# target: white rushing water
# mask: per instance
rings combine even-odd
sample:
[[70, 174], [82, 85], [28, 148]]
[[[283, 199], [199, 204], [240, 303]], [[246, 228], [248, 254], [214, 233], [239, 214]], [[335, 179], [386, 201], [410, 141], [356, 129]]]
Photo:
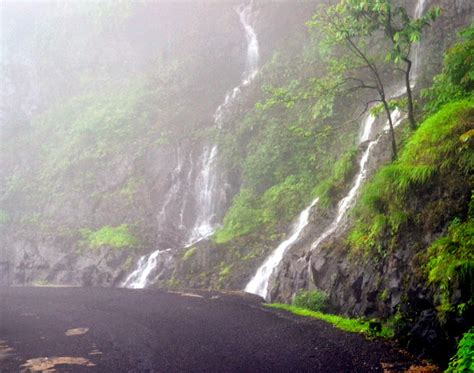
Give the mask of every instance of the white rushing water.
[[296, 242], [297, 242], [303, 230], [308, 225], [310, 212], [314, 205], [318, 202], [319, 198], [316, 198], [306, 209], [302, 211], [298, 218], [297, 222], [294, 226], [289, 237], [278, 246], [258, 269], [256, 273], [245, 288], [246, 292], [259, 295], [264, 298], [267, 298], [269, 281], [272, 274], [275, 269], [283, 259], [284, 255], [291, 246]]
[[[205, 146], [197, 163], [200, 168], [193, 185], [192, 180], [194, 162], [190, 162], [191, 169], [187, 173], [187, 187], [192, 189], [197, 208], [195, 212], [196, 218], [193, 228], [189, 230], [186, 247], [190, 246], [213, 234], [217, 226], [216, 215], [217, 201], [220, 197], [220, 187], [216, 167], [218, 151], [217, 144]], [[257, 35], [251, 24], [252, 10], [252, 2], [246, 6], [242, 5], [236, 9], [241, 24], [244, 30], [247, 43], [246, 60], [245, 68], [240, 84], [227, 93], [223, 102], [215, 111], [214, 120], [216, 127], [221, 128], [225, 114], [238, 98], [243, 87], [248, 86], [255, 77], [258, 71], [259, 55], [259, 47]], [[149, 277], [157, 265], [159, 256], [167, 250], [157, 250], [140, 258], [136, 269], [128, 277], [121, 286], [130, 288], [145, 288], [149, 283]], [[158, 219], [159, 225], [167, 216], [166, 209], [180, 188], [180, 176], [182, 169], [182, 161], [178, 150], [178, 165], [172, 173], [173, 185], [167, 193]], [[183, 200], [179, 214], [180, 226], [184, 228], [184, 217], [186, 213], [187, 204]]]
[[[298, 241], [303, 230], [308, 225], [310, 210], [318, 201], [318, 197], [301, 213], [296, 224], [293, 229], [290, 237], [284, 241], [278, 246], [258, 269], [256, 273], [245, 288], [246, 292], [257, 294], [268, 300], [269, 289], [268, 287], [271, 276], [282, 260], [286, 252]], [[373, 147], [377, 144], [381, 136], [379, 134], [375, 140], [370, 141], [359, 162], [359, 171], [349, 192], [339, 203], [336, 217], [322, 234], [312, 243], [311, 250], [313, 250], [317, 247], [329, 236], [337, 230], [347, 213], [353, 206], [359, 190], [367, 176], [367, 167]], [[363, 120], [360, 140], [360, 144], [369, 140], [376, 118], [369, 114]], [[392, 114], [392, 119], [395, 127], [399, 125], [402, 119], [401, 112], [397, 109]], [[387, 132], [387, 127], [384, 127], [383, 131]]]
[[259, 45], [256, 33], [252, 26], [251, 27], [250, 19], [252, 15], [252, 3], [246, 6], [240, 6], [237, 11], [238, 12], [240, 21], [245, 30], [245, 32], [247, 43], [247, 51], [246, 66], [245, 71], [243, 75], [242, 85], [248, 85], [255, 77], [258, 71], [259, 55]]
[[212, 147], [205, 147], [201, 159], [201, 164], [200, 171], [195, 181], [195, 192], [197, 208], [197, 213], [196, 222], [188, 242], [194, 242], [210, 235], [214, 232], [215, 226], [215, 206], [214, 208], [217, 183], [217, 179], [214, 171], [217, 153], [217, 145], [213, 145]]
[[[215, 169], [218, 151], [217, 145], [215, 144], [211, 147], [205, 147], [201, 159], [201, 170], [196, 180], [195, 187], [195, 195], [198, 208], [196, 221], [187, 244], [189, 246], [213, 234], [216, 228], [216, 201], [219, 197], [219, 187], [217, 177], [217, 173]], [[225, 97], [224, 102], [218, 106], [214, 115], [214, 120], [217, 127], [221, 128], [225, 113], [235, 102], [241, 92], [241, 88], [250, 84], [255, 77], [258, 71], [259, 53], [259, 46], [257, 36], [255, 31], [251, 25], [250, 20], [252, 13], [252, 2], [245, 6], [242, 5], [236, 9], [241, 24], [245, 32], [247, 44], [247, 48], [245, 69], [242, 75], [242, 79], [239, 85], [228, 92]]]
[[236, 9], [241, 24], [244, 30], [247, 43], [247, 47], [245, 67], [239, 86], [235, 87], [226, 94], [224, 101], [217, 109], [214, 115], [216, 125], [221, 128], [226, 110], [233, 105], [235, 101], [239, 98], [242, 88], [248, 86], [253, 81], [257, 74], [260, 55], [259, 54], [259, 45], [257, 35], [251, 24], [252, 10], [252, 2], [245, 6], [243, 4]]
[[[421, 42], [417, 42], [419, 43], [415, 43], [413, 49], [412, 53], [413, 57], [413, 64], [412, 71], [413, 69], [412, 78], [414, 81], [419, 76], [420, 70], [420, 60], [419, 56], [421, 48]], [[423, 16], [424, 13], [427, 5], [427, 0], [418, 0], [417, 4], [415, 8], [414, 15], [415, 18], [418, 19]]]
[[[353, 184], [347, 195], [339, 202], [338, 209], [336, 217], [328, 227], [313, 243], [311, 247], [312, 250], [316, 249], [325, 239], [337, 230], [347, 213], [353, 206], [361, 186], [367, 177], [368, 163], [373, 148], [378, 142], [383, 134], [379, 134], [375, 140], [370, 141], [359, 162], [359, 173], [357, 174]], [[363, 133], [368, 133], [372, 132], [372, 128], [375, 120], [371, 114], [368, 114], [362, 123], [364, 128]], [[400, 124], [403, 118], [400, 111], [397, 109], [392, 112], [392, 119], [394, 128]], [[387, 124], [382, 131], [386, 132], [389, 130], [389, 124]]]
[[[372, 150], [383, 134], [379, 134], [375, 139], [369, 142], [366, 149], [363, 154], [359, 163], [359, 172], [356, 176], [352, 186], [348, 193], [339, 203], [336, 217], [322, 234], [312, 243], [311, 250], [316, 249], [324, 240], [335, 232], [340, 226], [349, 211], [353, 206], [356, 200], [359, 191], [367, 176], [368, 166]], [[281, 243], [278, 247], [265, 261], [251, 280], [246, 286], [245, 291], [267, 298], [269, 290], [268, 285], [270, 277], [283, 258], [284, 254], [299, 238], [302, 228], [299, 230], [294, 230], [290, 238]], [[361, 129], [359, 139], [359, 145], [370, 140], [374, 131], [374, 126], [376, 119], [373, 115], [367, 114], [361, 124]], [[416, 80], [419, 67], [419, 51], [420, 47], [418, 43], [415, 48], [413, 61], [414, 69], [414, 80]], [[415, 19], [422, 16], [426, 6], [426, 0], [418, 0], [415, 10]], [[403, 118], [399, 110], [395, 109], [392, 114], [392, 118], [394, 129], [401, 123]], [[402, 86], [395, 90], [391, 96], [393, 98], [398, 98], [406, 93], [406, 87]], [[309, 212], [312, 206], [310, 206], [301, 213], [298, 221], [301, 222], [301, 219], [306, 218], [306, 226]], [[390, 131], [388, 120], [382, 131], [384, 132]]]
[[136, 270], [131, 273], [123, 283], [122, 287], [137, 289], [141, 289], [146, 287], [148, 283], [150, 275], [155, 268], [156, 267], [159, 255], [170, 250], [156, 250], [148, 256], [142, 256], [139, 261]]

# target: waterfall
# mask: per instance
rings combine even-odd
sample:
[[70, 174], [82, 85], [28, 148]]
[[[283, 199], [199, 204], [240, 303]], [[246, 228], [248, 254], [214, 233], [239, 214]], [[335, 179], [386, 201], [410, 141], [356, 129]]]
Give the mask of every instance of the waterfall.
[[[201, 169], [194, 173], [194, 163], [190, 157], [190, 169], [186, 177], [187, 181], [185, 195], [189, 193], [191, 187], [196, 205], [194, 226], [189, 231], [185, 247], [188, 247], [213, 234], [217, 226], [216, 216], [219, 199], [221, 195], [217, 169], [216, 170], [218, 150], [217, 144], [204, 146], [197, 165]], [[214, 114], [214, 124], [220, 129], [226, 114], [239, 97], [243, 87], [250, 85], [258, 72], [259, 54], [259, 47], [257, 35], [251, 24], [252, 4], [238, 6], [235, 11], [244, 30], [247, 43], [246, 59], [245, 68], [239, 85], [226, 93], [223, 103], [218, 106]], [[141, 257], [134, 272], [129, 275], [121, 286], [130, 288], [144, 288], [150, 283], [150, 275], [157, 265], [159, 256], [167, 250], [157, 250], [150, 254]], [[159, 227], [167, 216], [166, 209], [177, 198], [177, 194], [181, 187], [180, 177], [183, 167], [178, 147], [178, 165], [172, 173], [172, 180], [173, 184], [165, 196], [164, 202], [158, 218]], [[185, 198], [182, 198], [179, 213], [180, 227], [184, 227], [184, 216], [190, 212]], [[196, 174], [195, 181], [191, 182], [193, 174]]]
[[248, 85], [255, 77], [258, 71], [259, 55], [259, 46], [257, 36], [255, 31], [250, 23], [250, 18], [252, 14], [252, 4], [246, 6], [242, 6], [236, 11], [238, 12], [240, 21], [245, 30], [245, 32], [247, 43], [247, 53], [246, 66], [242, 81], [242, 85]]
[[[313, 206], [318, 202], [319, 198], [316, 198], [299, 216], [298, 221], [292, 230], [291, 236], [277, 247], [259, 268], [256, 273], [245, 288], [246, 292], [257, 294], [268, 300], [269, 289], [268, 289], [270, 277], [282, 260], [287, 250], [293, 246], [299, 239], [303, 230], [308, 223], [309, 215]], [[383, 134], [379, 134], [375, 140], [370, 141], [359, 162], [359, 172], [356, 176], [352, 186], [348, 193], [339, 203], [336, 217], [327, 228], [312, 244], [311, 250], [316, 249], [327, 237], [331, 235], [338, 229], [347, 213], [353, 206], [359, 190], [367, 176], [367, 168], [372, 150]], [[376, 118], [368, 113], [362, 121], [359, 143], [361, 144], [369, 140], [371, 135]], [[400, 111], [397, 109], [392, 112], [394, 127], [399, 125], [403, 119]], [[383, 132], [388, 132], [388, 124], [383, 128]]]
[[[370, 141], [359, 162], [359, 173], [357, 174], [353, 184], [347, 195], [339, 202], [336, 218], [331, 223], [325, 231], [314, 241], [311, 247], [311, 251], [315, 249], [329, 236], [335, 232], [340, 225], [347, 213], [353, 206], [359, 190], [367, 176], [367, 168], [370, 155], [373, 148], [381, 138], [382, 134], [381, 134], [374, 140]], [[372, 129], [375, 119], [370, 113], [365, 118], [362, 123], [363, 132], [364, 134], [372, 132]], [[401, 113], [397, 108], [392, 114], [392, 118], [394, 123], [394, 127], [398, 126], [401, 122], [402, 118]], [[389, 130], [389, 125], [387, 124], [383, 130], [385, 132]], [[368, 139], [361, 138], [361, 143], [367, 141]]]
[[149, 279], [148, 278], [157, 265], [158, 258], [160, 254], [170, 250], [156, 250], [148, 256], [142, 256], [138, 262], [137, 269], [130, 274], [127, 278], [122, 285], [122, 287], [137, 289], [145, 288], [148, 284]]
[[195, 181], [195, 192], [197, 207], [197, 216], [195, 224], [188, 242], [193, 242], [209, 236], [214, 232], [215, 226], [215, 197], [217, 184], [215, 167], [217, 152], [217, 145], [213, 145], [212, 147], [205, 147], [201, 159], [201, 169]]
[[241, 94], [241, 89], [249, 85], [257, 75], [259, 59], [259, 45], [257, 35], [251, 24], [252, 8], [252, 2], [246, 6], [242, 5], [235, 9], [239, 17], [239, 20], [244, 30], [247, 43], [247, 49], [245, 67], [239, 86], [238, 86], [227, 92], [224, 101], [217, 109], [214, 115], [215, 122], [219, 129], [221, 128], [225, 113], [229, 107], [231, 107]]
[[264, 298], [267, 298], [269, 281], [272, 274], [283, 258], [287, 250], [296, 242], [297, 242], [303, 230], [308, 225], [310, 211], [319, 200], [317, 197], [306, 209], [301, 212], [295, 225], [293, 226], [290, 237], [284, 241], [278, 246], [258, 269], [256, 273], [245, 288], [246, 292], [259, 295]]
[[[419, 55], [421, 47], [421, 42], [419, 42], [414, 45], [413, 52], [413, 72], [412, 77], [413, 75], [413, 80], [417, 81], [416, 80], [419, 75], [420, 65], [419, 59]], [[414, 13], [414, 17], [415, 19], [419, 19], [423, 14], [425, 10], [426, 6], [427, 0], [418, 0], [415, 9]]]

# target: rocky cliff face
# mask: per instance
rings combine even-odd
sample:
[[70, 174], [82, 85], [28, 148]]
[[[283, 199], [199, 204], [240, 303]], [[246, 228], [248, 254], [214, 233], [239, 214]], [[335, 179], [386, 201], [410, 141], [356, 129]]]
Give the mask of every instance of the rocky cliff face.
[[[216, 110], [223, 102], [228, 90], [239, 85], [244, 70], [247, 44], [238, 12], [238, 4], [167, 4], [141, 4], [131, 9], [113, 8], [111, 19], [90, 20], [87, 7], [46, 8], [40, 5], [35, 11], [15, 4], [5, 10], [11, 17], [5, 39], [9, 60], [3, 77], [11, 89], [2, 118], [2, 136], [16, 138], [2, 156], [2, 209], [9, 217], [2, 225], [0, 256], [2, 284], [56, 283], [78, 285], [118, 285], [134, 267], [140, 256], [158, 249], [179, 249], [192, 239], [202, 205], [199, 194], [209, 181], [203, 173], [205, 167], [213, 167], [212, 215], [209, 221], [213, 226], [220, 222], [240, 185], [239, 174], [227, 174], [221, 166], [219, 158], [211, 159]], [[67, 130], [65, 119], [55, 117], [58, 107], [70, 105], [77, 111], [86, 111], [96, 100], [83, 104], [74, 100], [93, 89], [98, 73], [105, 85], [128, 91], [127, 79], [142, 79], [143, 71], [147, 72], [145, 87], [151, 98], [141, 99], [128, 118], [115, 117], [115, 121], [127, 121], [138, 127], [137, 115], [149, 116], [139, 137], [146, 137], [146, 127], [158, 121], [147, 142], [132, 140], [135, 135], [130, 131], [129, 144], [115, 152], [82, 157], [79, 141], [91, 143], [90, 152], [95, 152], [99, 143], [80, 135], [78, 146], [58, 155], [71, 159], [62, 169], [59, 158], [53, 160], [54, 142], [64, 142], [65, 132], [49, 138], [34, 129], [41, 115], [53, 126]], [[274, 8], [266, 4], [252, 9], [251, 19], [262, 38], [262, 64], [270, 57], [274, 46], [284, 44], [283, 40], [296, 28], [301, 28], [314, 6], [309, 3], [294, 7], [290, 4], [281, 4]], [[126, 224], [140, 243], [134, 247], [118, 248], [104, 246], [98, 249], [88, 247], [82, 231]], [[38, 19], [47, 15], [47, 28], [53, 32], [66, 18], [70, 24], [65, 31], [73, 48], [57, 50], [57, 44], [64, 42], [58, 35], [46, 46], [41, 45], [45, 31]], [[224, 125], [232, 125], [232, 117], [241, 115], [245, 105], [255, 105], [249, 99], [254, 89], [245, 88], [241, 99], [229, 109]], [[18, 41], [18, 27], [25, 17], [35, 26]], [[20, 68], [30, 72], [24, 82], [18, 82], [13, 73]], [[45, 161], [58, 171], [55, 175], [44, 175]], [[30, 63], [40, 52], [42, 46], [49, 58]], [[97, 48], [90, 51], [83, 41], [85, 36]], [[73, 61], [73, 54], [81, 50], [84, 56]], [[97, 128], [107, 118], [97, 115]], [[30, 45], [27, 40], [38, 40], [38, 48]], [[36, 87], [34, 91], [23, 89], [30, 84]], [[67, 82], [64, 78], [68, 68], [71, 72]], [[123, 101], [124, 106], [133, 100], [133, 96]], [[25, 107], [25, 113], [18, 113], [17, 107]], [[166, 91], [156, 97], [150, 92]], [[74, 120], [74, 114], [70, 112], [65, 117]], [[149, 114], [153, 105], [160, 109]], [[31, 104], [23, 105], [26, 96]], [[100, 110], [117, 110], [111, 107]]]
[[[2, 223], [0, 258], [2, 265], [2, 283], [21, 284], [44, 282], [71, 284], [114, 285], [138, 258], [138, 254], [154, 247], [179, 247], [189, 239], [189, 233], [198, 218], [199, 201], [197, 196], [203, 163], [208, 162], [211, 141], [195, 133], [213, 129], [214, 113], [229, 88], [238, 84], [245, 62], [245, 36], [233, 5], [180, 4], [138, 4], [130, 9], [112, 8], [110, 19], [91, 20], [87, 6], [58, 7], [37, 5], [36, 11], [25, 7], [21, 16], [15, 4], [5, 10], [11, 17], [5, 36], [7, 63], [2, 76], [11, 89], [2, 118], [2, 143], [7, 137], [12, 140], [2, 154], [2, 212], [7, 218]], [[140, 243], [133, 248], [102, 247], [98, 250], [87, 248], [80, 230], [122, 225], [130, 226]], [[89, 119], [91, 128], [99, 129], [108, 119], [113, 126], [127, 121], [132, 127], [127, 140], [109, 126], [110, 136], [105, 132], [89, 135], [85, 132], [76, 134], [74, 142], [67, 144], [68, 121], [86, 124]], [[56, 48], [63, 41], [56, 35], [48, 45], [42, 45], [45, 32], [38, 20], [47, 14], [47, 28], [53, 31], [66, 20], [70, 23], [64, 30], [77, 50]], [[216, 170], [216, 182], [222, 187], [216, 200], [216, 222], [220, 219], [234, 191], [225, 181], [223, 173]], [[143, 80], [143, 73], [148, 74], [145, 85], [138, 88], [139, 96], [148, 91], [149, 98], [123, 97], [122, 108], [114, 107], [115, 92], [107, 92], [109, 86], [127, 93], [137, 88], [135, 83], [122, 83], [127, 80]], [[16, 45], [17, 29], [26, 16], [34, 26]], [[21, 67], [31, 72], [22, 86], [15, 79], [14, 70]], [[36, 40], [48, 58], [29, 63], [39, 51], [27, 41]], [[19, 101], [30, 94], [28, 112], [18, 114]], [[42, 93], [21, 94], [24, 84], [34, 85]], [[89, 101], [84, 94], [106, 91], [103, 102], [99, 96]], [[62, 106], [75, 108], [61, 118], [56, 116]], [[93, 53], [81, 42], [88, 36]], [[63, 69], [70, 69], [68, 81], [64, 79]], [[49, 163], [56, 174], [45, 174]], [[101, 152], [99, 142], [106, 142], [111, 141]], [[97, 79], [103, 80], [103, 86], [94, 88]], [[72, 61], [73, 53], [83, 53], [77, 60]], [[37, 75], [39, 69], [45, 70], [44, 76]], [[41, 130], [43, 123], [52, 127]], [[141, 141], [147, 136], [150, 143]], [[154, 132], [146, 132], [154, 126]]]

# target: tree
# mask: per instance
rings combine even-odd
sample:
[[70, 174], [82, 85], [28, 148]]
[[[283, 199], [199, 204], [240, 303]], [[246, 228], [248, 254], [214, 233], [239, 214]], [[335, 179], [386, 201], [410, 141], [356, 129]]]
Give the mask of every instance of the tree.
[[[393, 159], [397, 158], [397, 149], [392, 119], [391, 110], [398, 103], [393, 103], [387, 95], [381, 72], [383, 65], [390, 61], [396, 64], [403, 62], [406, 66], [396, 69], [403, 70], [407, 92], [407, 105], [409, 121], [412, 128], [416, 126], [410, 77], [412, 62], [409, 57], [413, 42], [420, 41], [422, 29], [439, 15], [439, 9], [430, 10], [427, 15], [415, 20], [410, 18], [405, 8], [398, 6], [393, 6], [391, 0], [342, 0], [339, 4], [327, 7], [316, 13], [309, 24], [310, 28], [322, 31], [326, 37], [325, 42], [329, 47], [331, 57], [329, 63], [333, 84], [332, 89], [338, 92], [352, 92], [363, 89], [377, 91], [378, 99], [366, 103], [366, 110], [371, 103], [378, 103], [386, 115], [390, 129]], [[368, 43], [383, 31], [388, 43], [382, 43], [375, 48], [371, 47]], [[345, 58], [340, 56], [341, 50], [350, 53]]]
[[441, 10], [439, 7], [434, 7], [428, 10], [425, 14], [418, 18], [411, 18], [404, 7], [394, 5], [392, 0], [342, 0], [345, 5], [345, 11], [359, 22], [367, 24], [373, 32], [377, 30], [382, 30], [390, 42], [390, 48], [387, 53], [386, 59], [404, 67], [400, 68], [404, 75], [407, 98], [407, 107], [409, 123], [412, 129], [416, 129], [416, 122], [414, 112], [414, 106], [411, 81], [410, 77], [412, 69], [413, 62], [410, 56], [414, 43], [420, 42], [423, 30], [439, 17]]
[[[397, 150], [390, 107], [386, 93], [380, 70], [379, 61], [367, 44], [368, 40], [376, 30], [377, 25], [367, 17], [358, 18], [353, 11], [351, 3], [343, 0], [337, 5], [325, 8], [315, 14], [308, 26], [323, 32], [326, 38], [324, 42], [328, 47], [328, 73], [332, 77], [328, 80], [334, 83], [332, 87], [326, 87], [326, 92], [331, 92], [331, 96], [336, 94], [334, 92], [346, 94], [364, 89], [376, 91], [379, 98], [366, 103], [366, 111], [371, 103], [380, 103], [385, 111], [390, 128], [392, 149], [392, 158], [396, 160]], [[343, 53], [349, 52], [348, 56]]]

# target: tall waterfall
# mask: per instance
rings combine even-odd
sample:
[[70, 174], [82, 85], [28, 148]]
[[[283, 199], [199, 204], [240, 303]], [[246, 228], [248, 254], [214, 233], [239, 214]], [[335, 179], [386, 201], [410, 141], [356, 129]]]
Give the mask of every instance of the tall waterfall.
[[[311, 251], [315, 249], [329, 236], [337, 230], [348, 212], [353, 206], [361, 186], [362, 186], [367, 176], [367, 168], [370, 155], [372, 150], [381, 138], [382, 134], [379, 134], [374, 140], [370, 141], [359, 162], [359, 172], [356, 176], [353, 184], [347, 195], [339, 202], [338, 207], [337, 214], [335, 218], [328, 227], [313, 243], [311, 247]], [[370, 133], [375, 120], [372, 115], [368, 114], [362, 122], [363, 133]], [[403, 118], [400, 111], [397, 108], [392, 114], [392, 119], [395, 127], [399, 125]], [[388, 130], [387, 125], [384, 129], [384, 132]]]
[[[421, 42], [419, 42], [414, 45], [413, 52], [413, 71], [412, 76], [413, 80], [417, 80], [415, 79], [419, 76], [420, 70], [420, 60], [419, 56], [421, 47]], [[415, 9], [414, 13], [414, 17], [417, 19], [421, 17], [424, 13], [427, 5], [427, 0], [418, 0]]]
[[[309, 215], [312, 207], [317, 203], [318, 198], [299, 215], [298, 223], [294, 228], [290, 237], [281, 243], [259, 268], [254, 276], [246, 286], [244, 291], [256, 294], [268, 299], [269, 290], [268, 288], [270, 277], [282, 260], [287, 250], [297, 242], [308, 222]], [[379, 134], [376, 139], [369, 142], [366, 149], [363, 154], [359, 163], [359, 172], [356, 176], [352, 186], [348, 193], [339, 203], [336, 217], [317, 239], [312, 243], [311, 250], [316, 249], [326, 238], [334, 233], [342, 224], [347, 213], [353, 206], [359, 191], [367, 175], [367, 168], [369, 159], [372, 150], [383, 134]], [[361, 127], [361, 134], [359, 142], [361, 144], [369, 140], [371, 134], [375, 123], [375, 117], [368, 113], [362, 122]], [[397, 108], [392, 114], [392, 118], [394, 123], [394, 127], [398, 126], [403, 119], [400, 111]], [[383, 129], [384, 133], [389, 129], [385, 126]]]
[[[196, 242], [213, 234], [216, 228], [216, 198], [218, 198], [218, 184], [216, 168], [216, 162], [218, 151], [217, 145], [215, 144], [210, 147], [205, 147], [201, 159], [202, 159], [201, 170], [196, 180], [195, 187], [195, 192], [198, 209], [196, 222], [189, 239], [188, 246]], [[259, 46], [257, 36], [255, 31], [251, 25], [250, 20], [252, 13], [252, 2], [246, 6], [241, 5], [236, 10], [241, 24], [245, 32], [247, 44], [246, 62], [240, 85], [227, 92], [224, 101], [216, 110], [214, 116], [215, 125], [219, 128], [221, 128], [225, 115], [229, 108], [234, 105], [235, 101], [239, 96], [241, 92], [241, 88], [250, 84], [255, 77], [258, 71], [259, 53]]]
[[[383, 134], [378, 134], [375, 139], [370, 141], [359, 162], [359, 172], [356, 176], [352, 186], [348, 193], [339, 203], [336, 217], [316, 240], [311, 244], [311, 250], [315, 250], [326, 238], [335, 233], [344, 221], [348, 211], [353, 207], [361, 187], [367, 176], [367, 166], [373, 149], [380, 139]], [[289, 239], [283, 241], [258, 269], [257, 272], [246, 286], [245, 291], [259, 295], [265, 298], [268, 298], [269, 289], [268, 288], [270, 278], [272, 274], [282, 260], [285, 253], [299, 238], [304, 227], [299, 230], [294, 228]], [[361, 128], [359, 138], [359, 144], [369, 141], [374, 130], [374, 125], [377, 119], [370, 114], [367, 114], [361, 124]], [[420, 45], [417, 44], [413, 56], [413, 79], [416, 80], [419, 68], [419, 53]], [[427, 0], [418, 0], [415, 10], [415, 18], [421, 17], [426, 7]], [[403, 117], [400, 111], [397, 109], [392, 112], [392, 119], [395, 127], [402, 123]], [[397, 88], [389, 97], [396, 98], [406, 93], [406, 87], [402, 86]], [[306, 227], [308, 219], [305, 215], [310, 213], [311, 208], [317, 200], [314, 200], [312, 205], [306, 208], [300, 215], [298, 220], [299, 224], [304, 217], [306, 217]], [[389, 131], [389, 126], [388, 121], [382, 131], [385, 132]]]
[[308, 225], [310, 212], [312, 208], [319, 200], [317, 197], [306, 209], [302, 211], [297, 220], [297, 222], [294, 226], [289, 237], [278, 246], [258, 269], [256, 273], [246, 286], [245, 291], [249, 293], [253, 293], [259, 295], [264, 298], [267, 298], [268, 294], [268, 287], [270, 278], [275, 269], [283, 258], [286, 252], [299, 238], [303, 230]]
[[[205, 145], [197, 163], [190, 159], [190, 170], [187, 176], [187, 193], [191, 192], [194, 197], [196, 208], [194, 212], [196, 216], [194, 225], [187, 233], [186, 246], [189, 246], [213, 234], [217, 226], [217, 202], [220, 197], [220, 188], [216, 166], [217, 162], [218, 148], [216, 143], [211, 145]], [[242, 5], [235, 9], [244, 30], [247, 45], [245, 69], [239, 85], [226, 93], [223, 103], [219, 105], [214, 114], [214, 124], [220, 129], [226, 113], [240, 95], [242, 88], [249, 85], [255, 77], [258, 71], [259, 55], [259, 47], [257, 35], [251, 24], [252, 10], [252, 2], [247, 5]], [[154, 280], [152, 274], [158, 263], [160, 255], [168, 251], [159, 249], [150, 254], [140, 258], [136, 268], [123, 283], [121, 287], [136, 288], [144, 288]], [[180, 188], [180, 178], [176, 176], [182, 174], [182, 160], [178, 147], [178, 165], [172, 173], [172, 185], [165, 196], [164, 203], [159, 215], [159, 226], [166, 215], [166, 209]], [[184, 226], [184, 217], [190, 209], [183, 200], [179, 213], [180, 227]], [[193, 165], [200, 168], [193, 173]], [[195, 174], [194, 183], [190, 182]]]
[[215, 171], [217, 151], [217, 145], [213, 144], [212, 147], [204, 147], [201, 159], [200, 171], [195, 181], [194, 191], [197, 205], [197, 215], [195, 224], [190, 236], [188, 245], [200, 240], [209, 236], [215, 231], [215, 199], [217, 183], [217, 176]]

